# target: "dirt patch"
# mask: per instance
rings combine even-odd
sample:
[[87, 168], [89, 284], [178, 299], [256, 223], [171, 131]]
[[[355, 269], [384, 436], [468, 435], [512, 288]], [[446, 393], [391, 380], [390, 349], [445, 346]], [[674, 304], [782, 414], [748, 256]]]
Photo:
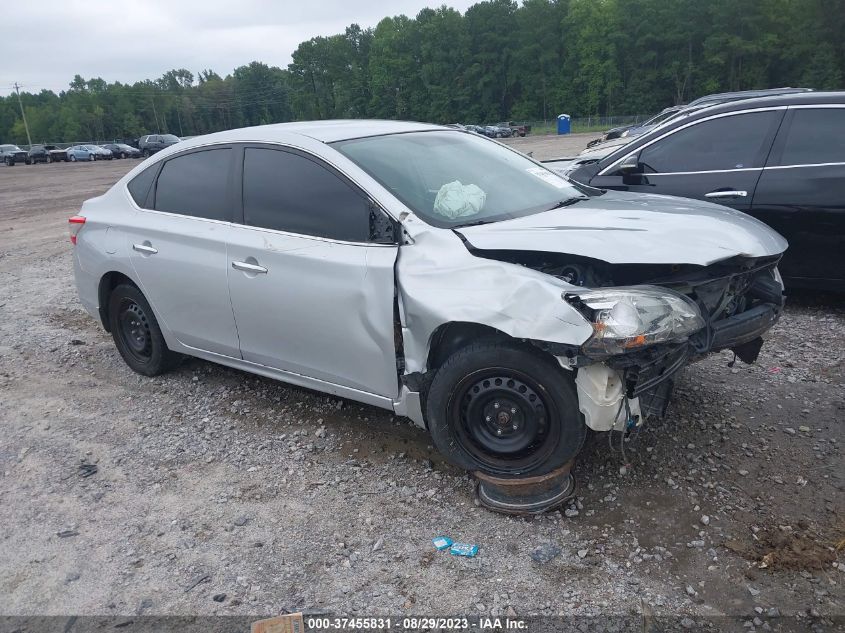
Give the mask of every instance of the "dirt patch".
[[733, 539], [725, 541], [724, 547], [755, 563], [759, 569], [802, 571], [820, 570], [830, 568], [832, 563], [837, 560], [837, 550], [836, 539], [824, 537], [806, 530], [797, 531], [777, 527], [762, 530], [748, 539]]

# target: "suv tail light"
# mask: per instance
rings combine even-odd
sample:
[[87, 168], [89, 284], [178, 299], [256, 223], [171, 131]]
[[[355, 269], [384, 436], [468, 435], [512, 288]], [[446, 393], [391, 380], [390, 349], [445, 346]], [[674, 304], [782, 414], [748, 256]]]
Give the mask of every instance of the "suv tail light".
[[68, 221], [69, 225], [70, 239], [71, 243], [75, 245], [77, 242], [77, 235], [84, 225], [86, 221], [85, 217], [76, 215], [78, 216], [72, 216]]

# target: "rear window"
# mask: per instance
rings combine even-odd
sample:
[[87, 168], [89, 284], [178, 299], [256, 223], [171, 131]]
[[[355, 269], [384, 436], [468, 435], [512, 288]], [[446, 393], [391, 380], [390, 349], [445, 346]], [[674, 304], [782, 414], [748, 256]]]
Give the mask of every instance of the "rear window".
[[787, 135], [781, 160], [781, 165], [798, 165], [845, 162], [845, 108], [821, 108], [805, 109], [794, 110], [792, 122]]

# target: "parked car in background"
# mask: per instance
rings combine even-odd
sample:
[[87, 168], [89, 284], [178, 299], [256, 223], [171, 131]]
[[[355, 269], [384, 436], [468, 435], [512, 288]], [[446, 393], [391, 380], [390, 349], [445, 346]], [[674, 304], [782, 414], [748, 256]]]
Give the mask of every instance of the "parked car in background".
[[154, 134], [144, 136], [139, 138], [138, 145], [141, 155], [145, 158], [180, 141], [177, 136], [170, 134]]
[[43, 145], [39, 144], [31, 147], [27, 153], [26, 164], [45, 163], [50, 163], [54, 162], [67, 161], [67, 151], [58, 148], [54, 145]]
[[103, 146], [96, 145], [92, 146], [97, 150], [97, 155], [96, 159], [101, 160], [113, 160], [113, 155], [111, 151]]
[[786, 237], [790, 246], [779, 267], [788, 285], [845, 290], [845, 259], [842, 255], [845, 242], [845, 92], [816, 92], [802, 91], [777, 96], [739, 100], [696, 110], [693, 114], [670, 121], [599, 159], [566, 165], [561, 171], [571, 180], [602, 189], [697, 198], [725, 205], [761, 220]]
[[94, 145], [89, 145], [77, 145], [70, 147], [66, 150], [69, 161], [73, 162], [82, 161], [96, 161], [100, 153]]
[[489, 125], [484, 127], [484, 135], [490, 138], [504, 138], [512, 136], [512, 132], [510, 128], [505, 127], [501, 127], [497, 125]]
[[141, 151], [129, 145], [121, 143], [114, 143], [112, 144], [106, 144], [101, 147], [110, 150], [114, 158], [141, 158]]
[[182, 353], [390, 410], [428, 429], [441, 453], [460, 467], [499, 476], [543, 475], [563, 466], [581, 450], [587, 430], [625, 430], [665, 412], [676, 373], [691, 361], [718, 350], [731, 349], [745, 362], [755, 361], [765, 333], [779, 318], [784, 300], [776, 265], [787, 244], [772, 229], [747, 216], [706, 202], [577, 187], [517, 151], [456, 129], [417, 123], [357, 120], [290, 123], [221, 132], [184, 142], [137, 166], [103, 195], [86, 201], [70, 222], [74, 272], [81, 303], [111, 333], [118, 351], [132, 370], [151, 377], [174, 367]]
[[13, 166], [17, 163], [26, 163], [27, 157], [27, 152], [16, 145], [10, 144], [0, 145], [0, 160], [7, 166]]
[[516, 124], [513, 122], [502, 122], [497, 124], [497, 127], [502, 128], [508, 128], [511, 132], [510, 136], [515, 136], [524, 137], [527, 133], [531, 126], [521, 125]]

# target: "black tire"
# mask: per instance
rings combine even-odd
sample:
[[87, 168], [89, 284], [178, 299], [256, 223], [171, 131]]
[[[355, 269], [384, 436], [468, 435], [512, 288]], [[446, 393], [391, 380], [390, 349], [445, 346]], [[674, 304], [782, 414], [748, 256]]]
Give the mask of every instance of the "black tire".
[[48, 155], [45, 160], [46, 164], [50, 164], [53, 162], [52, 157]]
[[72, 162], [76, 162], [77, 160], [75, 155], [71, 155], [69, 159], [71, 163]]
[[144, 158], [148, 158], [150, 155], [150, 153], [148, 149], [144, 149], [142, 152], [142, 157]]
[[486, 341], [465, 347], [456, 352], [437, 370], [427, 395], [426, 409], [428, 426], [436, 446], [445, 457], [458, 466], [502, 477], [522, 477], [546, 474], [569, 462], [581, 449], [586, 435], [586, 426], [580, 412], [573, 379], [551, 358], [527, 346], [508, 341]]
[[7, 157], [4, 159], [5, 165], [9, 167], [14, 166], [14, 162], [8, 157]]
[[96, 155], [94, 154], [89, 154], [89, 161], [92, 162], [96, 160]]
[[148, 376], [155, 376], [174, 368], [181, 359], [180, 355], [169, 350], [150, 306], [140, 290], [133, 285], [121, 284], [112, 291], [108, 303], [110, 328], [116, 347], [127, 365], [136, 372]]
[[117, 156], [121, 159], [125, 159], [127, 156], [128, 155], [124, 152], [122, 152]]

